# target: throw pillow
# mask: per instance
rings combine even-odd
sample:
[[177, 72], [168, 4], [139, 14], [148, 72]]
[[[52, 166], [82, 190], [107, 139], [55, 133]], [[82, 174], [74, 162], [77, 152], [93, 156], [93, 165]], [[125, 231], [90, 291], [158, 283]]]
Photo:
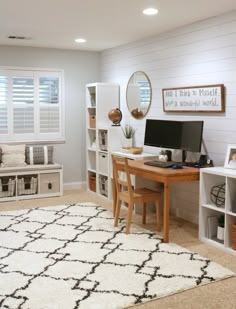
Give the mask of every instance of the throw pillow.
[[33, 145], [31, 146], [27, 145], [25, 149], [25, 159], [26, 163], [31, 165], [34, 164], [53, 164], [53, 152], [54, 148], [53, 146], [49, 146]]
[[2, 153], [2, 159], [1, 167], [7, 167], [22, 166], [26, 165], [25, 160], [25, 144], [17, 145], [10, 145], [2, 144], [0, 146]]

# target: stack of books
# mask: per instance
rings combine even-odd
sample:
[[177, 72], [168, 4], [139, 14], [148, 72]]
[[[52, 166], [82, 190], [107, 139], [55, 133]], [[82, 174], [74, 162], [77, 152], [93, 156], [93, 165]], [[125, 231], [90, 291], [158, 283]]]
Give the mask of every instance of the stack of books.
[[217, 216], [208, 216], [207, 219], [207, 237], [210, 239], [215, 239], [217, 235], [218, 218]]

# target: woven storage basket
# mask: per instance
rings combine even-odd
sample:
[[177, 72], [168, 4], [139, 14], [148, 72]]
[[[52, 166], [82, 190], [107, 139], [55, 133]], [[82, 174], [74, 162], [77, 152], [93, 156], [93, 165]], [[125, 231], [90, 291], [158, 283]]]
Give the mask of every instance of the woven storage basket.
[[96, 128], [96, 116], [94, 115], [90, 115], [89, 120], [90, 129], [91, 128]]
[[89, 175], [89, 186], [90, 190], [96, 192], [96, 176], [92, 175]]
[[236, 224], [233, 224], [232, 227], [232, 249], [235, 250], [236, 250]]
[[100, 174], [99, 179], [99, 185], [100, 193], [105, 196], [108, 196], [108, 178], [105, 176], [101, 176]]

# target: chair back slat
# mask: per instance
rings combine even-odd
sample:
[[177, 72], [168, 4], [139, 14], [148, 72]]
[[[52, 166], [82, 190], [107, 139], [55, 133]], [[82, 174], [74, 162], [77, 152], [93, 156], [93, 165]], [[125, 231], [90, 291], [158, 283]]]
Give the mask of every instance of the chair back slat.
[[132, 201], [133, 197], [133, 192], [132, 188], [131, 179], [129, 171], [128, 159], [125, 157], [121, 157], [112, 155], [113, 173], [113, 179], [115, 183], [117, 193], [119, 193], [123, 191], [123, 190], [128, 191], [129, 196]]

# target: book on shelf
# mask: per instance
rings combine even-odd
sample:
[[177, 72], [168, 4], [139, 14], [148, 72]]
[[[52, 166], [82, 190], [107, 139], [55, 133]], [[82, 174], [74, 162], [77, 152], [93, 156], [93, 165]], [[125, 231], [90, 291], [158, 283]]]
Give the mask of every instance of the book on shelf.
[[215, 238], [217, 234], [218, 218], [217, 216], [208, 216], [207, 219], [207, 236], [210, 240], [211, 239]]

